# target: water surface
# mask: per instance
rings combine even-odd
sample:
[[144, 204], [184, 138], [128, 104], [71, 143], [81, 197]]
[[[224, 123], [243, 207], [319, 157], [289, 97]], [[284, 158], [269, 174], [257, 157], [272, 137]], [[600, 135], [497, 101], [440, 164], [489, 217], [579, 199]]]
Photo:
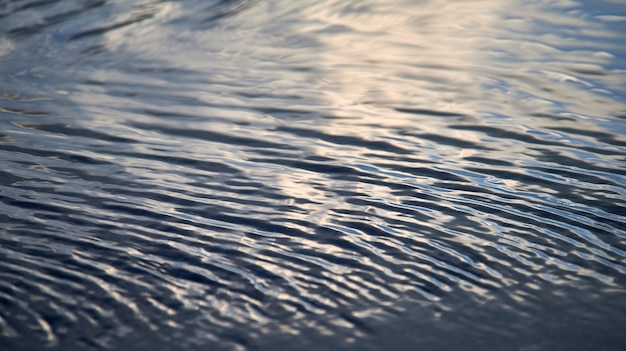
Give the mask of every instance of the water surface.
[[245, 1], [21, 1], [0, 2], [0, 350], [205, 350], [622, 350], [626, 342], [623, 330], [626, 301], [626, 52], [626, 7], [615, 1], [425, 1]]

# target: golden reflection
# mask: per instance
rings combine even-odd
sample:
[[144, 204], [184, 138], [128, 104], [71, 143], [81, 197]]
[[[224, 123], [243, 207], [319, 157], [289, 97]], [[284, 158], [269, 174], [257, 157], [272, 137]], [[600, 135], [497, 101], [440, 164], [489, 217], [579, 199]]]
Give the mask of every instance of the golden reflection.
[[[292, 2], [276, 0], [257, 4], [220, 22], [209, 31], [170, 31], [162, 25], [186, 12], [180, 3], [154, 4], [151, 8], [152, 17], [138, 25], [110, 32], [107, 36], [108, 46], [161, 60], [168, 65], [210, 74], [217, 64], [225, 85], [218, 88], [238, 91], [232, 84], [241, 78], [258, 83], [269, 96], [272, 92], [293, 93], [316, 102], [319, 109], [325, 105], [334, 115], [345, 116], [356, 113], [362, 118], [374, 119], [379, 123], [382, 112], [388, 118], [394, 118], [394, 107], [411, 107], [470, 114], [489, 112], [496, 106], [499, 113], [524, 118], [532, 113], [558, 111], [560, 102], [567, 101], [568, 109], [582, 115], [607, 115], [624, 109], [624, 105], [592, 89], [617, 88], [620, 83], [610, 76], [574, 74], [582, 71], [601, 71], [615, 59], [611, 45], [599, 43], [597, 39], [613, 37], [617, 34], [607, 30], [601, 21], [592, 21], [579, 11], [575, 1], [510, 3], [479, 0], [467, 1], [365, 1], [356, 6], [340, 1]], [[372, 105], [369, 115], [361, 113], [366, 105]], [[277, 29], [274, 18], [280, 18], [281, 27]], [[230, 100], [230, 104], [237, 106], [242, 101]], [[294, 105], [307, 104], [293, 100]], [[579, 50], [568, 49], [574, 44]], [[245, 85], [244, 90], [255, 89]]]
[[[318, 6], [319, 10], [309, 12], [311, 22], [351, 29], [317, 36], [325, 48], [319, 51], [319, 66], [325, 75], [333, 105], [349, 110], [351, 105], [373, 104], [379, 107], [415, 107], [472, 114], [493, 110], [496, 104], [500, 113], [524, 119], [530, 114], [545, 113], [559, 111], [561, 102], [566, 102], [569, 111], [576, 111], [583, 115], [608, 115], [624, 109], [624, 105], [593, 91], [596, 86], [589, 80], [573, 77], [576, 67], [588, 66], [590, 71], [604, 71], [603, 65], [610, 63], [614, 57], [593, 39], [615, 36], [599, 24], [588, 21], [583, 15], [570, 12], [557, 13], [540, 5], [529, 3], [525, 5], [486, 1], [423, 1], [388, 4], [381, 2], [367, 2], [373, 8], [372, 12], [337, 14], [342, 7]], [[576, 46], [591, 49], [575, 51], [560, 48], [572, 45], [572, 37], [576, 37]], [[560, 7], [576, 7], [574, 2], [552, 4]], [[615, 83], [610, 80], [593, 78], [610, 87]], [[566, 82], [562, 81], [564, 76], [571, 78]], [[394, 112], [386, 111], [385, 117]]]

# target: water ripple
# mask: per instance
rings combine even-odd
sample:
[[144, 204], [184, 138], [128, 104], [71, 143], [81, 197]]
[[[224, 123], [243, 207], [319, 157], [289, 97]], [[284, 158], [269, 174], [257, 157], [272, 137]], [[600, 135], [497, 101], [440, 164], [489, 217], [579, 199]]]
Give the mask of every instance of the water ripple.
[[626, 279], [626, 155], [623, 51], [619, 11], [610, 5], [539, 2], [516, 5], [470, 1], [437, 1], [366, 2], [210, 1], [11, 1], [0, 6], [0, 71], [5, 78], [0, 95], [0, 349], [215, 349], [219, 350], [352, 349], [509, 349], [528, 350], [613, 348], [624, 343], [621, 327]]

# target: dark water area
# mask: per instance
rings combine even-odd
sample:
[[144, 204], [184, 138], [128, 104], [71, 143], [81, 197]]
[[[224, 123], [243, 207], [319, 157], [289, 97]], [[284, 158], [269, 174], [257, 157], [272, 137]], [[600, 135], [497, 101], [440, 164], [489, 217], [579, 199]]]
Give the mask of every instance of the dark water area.
[[626, 350], [626, 22], [626, 5], [621, 1], [540, 0], [507, 2], [472, 0], [169, 1], [27, 0], [0, 2], [0, 350]]

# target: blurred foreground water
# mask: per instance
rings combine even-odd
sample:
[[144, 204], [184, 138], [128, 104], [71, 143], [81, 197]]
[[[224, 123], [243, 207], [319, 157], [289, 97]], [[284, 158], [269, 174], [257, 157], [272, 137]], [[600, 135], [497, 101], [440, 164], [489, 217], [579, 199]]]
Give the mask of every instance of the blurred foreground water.
[[626, 6], [618, 1], [351, 0], [45, 1], [0, 1], [0, 350], [624, 350], [626, 339]]

